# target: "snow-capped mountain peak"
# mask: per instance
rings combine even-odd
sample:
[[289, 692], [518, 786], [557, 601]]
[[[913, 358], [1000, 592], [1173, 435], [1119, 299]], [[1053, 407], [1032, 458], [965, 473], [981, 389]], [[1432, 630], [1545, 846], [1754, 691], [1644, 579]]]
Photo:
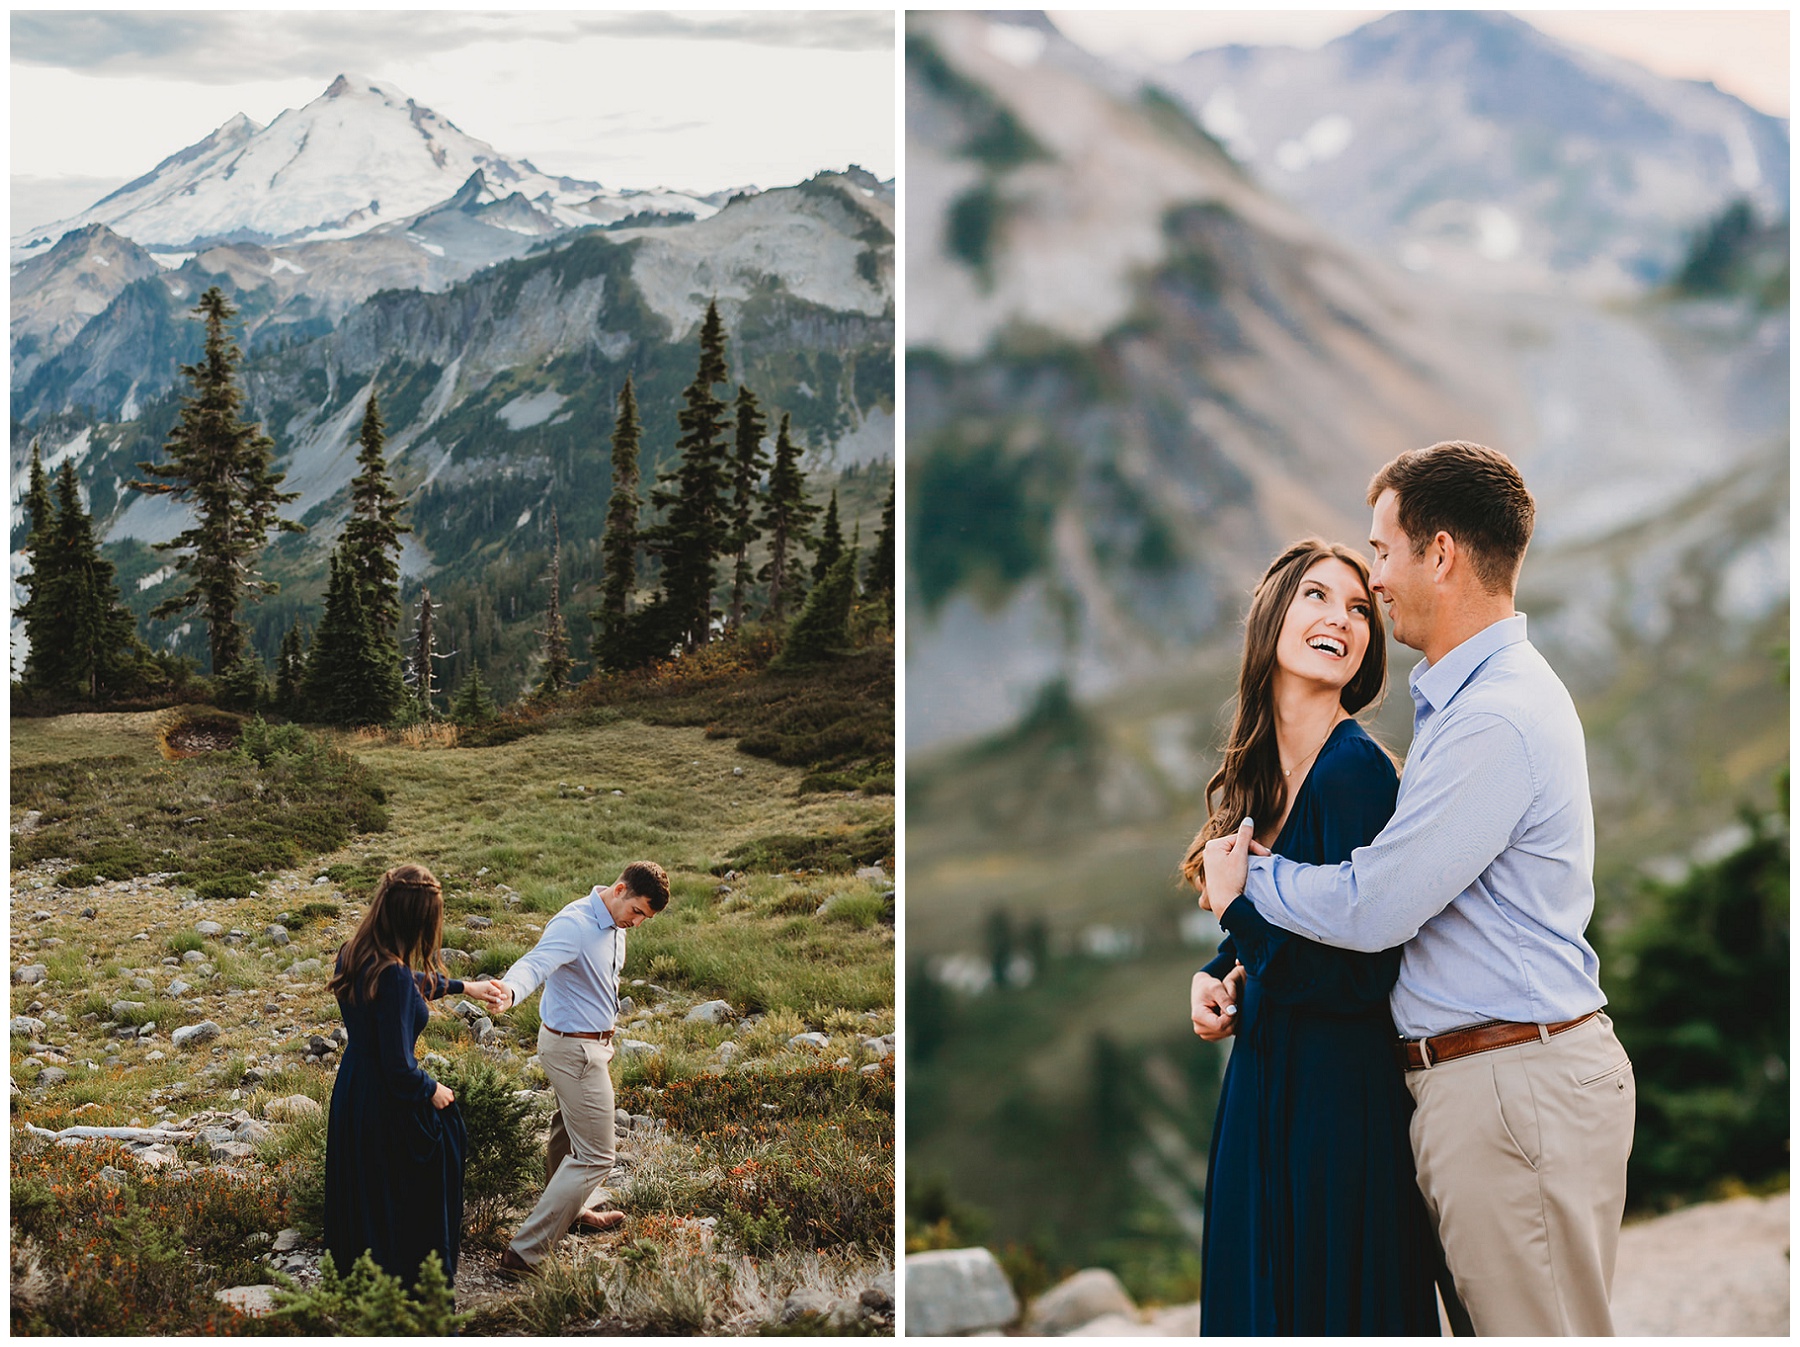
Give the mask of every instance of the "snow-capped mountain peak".
[[600, 184], [544, 175], [526, 160], [510, 158], [411, 98], [391, 83], [344, 72], [304, 108], [286, 110], [264, 128], [241, 114], [79, 215], [15, 239], [15, 255], [32, 255], [71, 230], [99, 222], [145, 247], [174, 251], [219, 242], [283, 243], [347, 237], [417, 214], [453, 196], [478, 172], [499, 198], [518, 192], [565, 207], [587, 202], [600, 193]]

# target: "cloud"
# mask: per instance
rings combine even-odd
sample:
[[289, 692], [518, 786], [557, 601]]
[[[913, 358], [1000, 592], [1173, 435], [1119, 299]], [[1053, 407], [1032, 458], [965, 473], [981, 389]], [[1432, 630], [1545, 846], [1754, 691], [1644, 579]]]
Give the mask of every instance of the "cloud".
[[93, 75], [161, 78], [209, 84], [232, 84], [299, 77], [330, 78], [344, 69], [374, 66], [384, 51], [402, 51], [414, 57], [484, 44], [537, 40], [563, 42], [588, 37], [725, 41], [777, 47], [851, 51], [892, 50], [894, 38], [892, 11], [697, 12], [285, 11], [38, 11], [11, 13], [11, 49], [13, 62], [73, 70]]

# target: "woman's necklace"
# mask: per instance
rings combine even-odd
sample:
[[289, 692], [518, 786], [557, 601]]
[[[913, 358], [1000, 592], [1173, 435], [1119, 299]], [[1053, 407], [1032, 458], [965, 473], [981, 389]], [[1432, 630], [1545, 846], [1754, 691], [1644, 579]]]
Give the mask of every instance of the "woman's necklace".
[[1338, 722], [1334, 721], [1327, 734], [1319, 743], [1317, 747], [1291, 767], [1283, 767], [1284, 778], [1291, 777], [1292, 772], [1311, 760], [1322, 750], [1324, 743], [1328, 741]]

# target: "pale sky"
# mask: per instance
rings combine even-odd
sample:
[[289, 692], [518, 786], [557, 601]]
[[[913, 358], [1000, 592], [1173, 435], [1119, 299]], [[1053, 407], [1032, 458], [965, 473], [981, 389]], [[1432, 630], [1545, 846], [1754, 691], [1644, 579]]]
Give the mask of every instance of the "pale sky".
[[[1509, 11], [1556, 38], [1608, 52], [1673, 78], [1709, 80], [1761, 112], [1784, 118], [1789, 115], [1789, 17], [1786, 10], [1633, 10], [1587, 11], [1548, 9]], [[1048, 14], [1064, 34], [1099, 54], [1127, 60], [1175, 61], [1200, 48], [1237, 43], [1316, 47], [1389, 11], [1336, 10], [1324, 11], [1239, 10], [1192, 11], [1050, 10]]]
[[240, 111], [265, 126], [285, 109], [311, 102], [341, 72], [388, 82], [505, 154], [525, 158], [547, 173], [599, 181], [608, 188], [665, 186], [705, 191], [748, 185], [780, 187], [854, 162], [886, 179], [895, 173], [894, 15], [889, 8], [847, 11], [111, 11], [13, 10], [11, 17], [13, 231], [68, 215], [203, 137]]

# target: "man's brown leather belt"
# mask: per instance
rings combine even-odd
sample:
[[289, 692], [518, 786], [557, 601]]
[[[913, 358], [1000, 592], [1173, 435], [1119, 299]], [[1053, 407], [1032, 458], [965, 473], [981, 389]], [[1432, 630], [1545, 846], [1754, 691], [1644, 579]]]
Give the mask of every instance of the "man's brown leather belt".
[[[1537, 1040], [1544, 1036], [1537, 1024], [1506, 1022], [1492, 1022], [1451, 1031], [1422, 1040], [1403, 1040], [1397, 1045], [1403, 1066], [1408, 1070], [1417, 1070], [1469, 1055]], [[1549, 1035], [1555, 1035], [1584, 1023], [1598, 1014], [1597, 1010], [1572, 1020], [1541, 1027]]]
[[615, 1030], [597, 1031], [563, 1031], [544, 1025], [547, 1030], [559, 1036], [606, 1042], [614, 1036]]

